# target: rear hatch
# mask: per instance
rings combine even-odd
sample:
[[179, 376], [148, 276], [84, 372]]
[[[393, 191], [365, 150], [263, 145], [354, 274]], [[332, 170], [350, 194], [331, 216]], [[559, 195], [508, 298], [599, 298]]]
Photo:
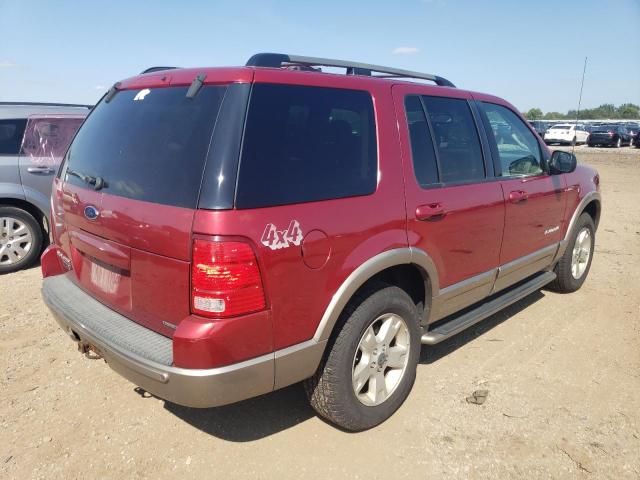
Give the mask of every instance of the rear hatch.
[[[164, 335], [172, 336], [175, 326], [190, 313], [190, 277], [191, 229], [214, 127], [228, 87], [224, 85], [203, 85], [194, 96], [186, 96], [190, 85], [146, 87], [144, 81], [153, 85], [153, 78], [148, 76], [136, 82], [133, 88], [120, 90], [111, 98], [98, 104], [78, 133], [67, 153], [54, 198], [54, 209], [62, 214], [64, 226], [56, 239], [72, 261], [73, 269], [69, 274], [79, 286], [101, 302], [137, 322]], [[167, 83], [168, 75], [161, 79]]]

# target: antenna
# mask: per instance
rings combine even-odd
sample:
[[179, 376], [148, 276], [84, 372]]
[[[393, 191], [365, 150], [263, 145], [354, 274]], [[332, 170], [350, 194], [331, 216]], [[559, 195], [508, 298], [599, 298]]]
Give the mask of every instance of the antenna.
[[[585, 58], [582, 77], [579, 98], [578, 106], [576, 116], [576, 129], [578, 124], [581, 105], [582, 96], [583, 92], [584, 82], [586, 70], [588, 57], [585, 56]], [[572, 147], [572, 154], [574, 154], [575, 150], [575, 141]]]

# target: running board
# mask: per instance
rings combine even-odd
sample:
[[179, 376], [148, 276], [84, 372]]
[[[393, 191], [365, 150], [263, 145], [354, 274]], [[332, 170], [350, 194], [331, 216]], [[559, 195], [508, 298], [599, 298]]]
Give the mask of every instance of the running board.
[[524, 283], [507, 291], [496, 298], [484, 303], [462, 315], [444, 323], [423, 334], [421, 338], [421, 343], [427, 345], [434, 345], [451, 337], [472, 326], [543, 287], [556, 278], [555, 272], [543, 272]]

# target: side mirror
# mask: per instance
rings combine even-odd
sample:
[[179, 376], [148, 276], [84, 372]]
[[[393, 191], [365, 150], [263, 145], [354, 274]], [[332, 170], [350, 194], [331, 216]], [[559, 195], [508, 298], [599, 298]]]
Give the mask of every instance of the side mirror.
[[549, 171], [552, 175], [556, 174], [569, 173], [573, 172], [576, 168], [577, 164], [577, 160], [575, 156], [571, 153], [559, 150], [552, 151], [552, 155], [549, 161]]

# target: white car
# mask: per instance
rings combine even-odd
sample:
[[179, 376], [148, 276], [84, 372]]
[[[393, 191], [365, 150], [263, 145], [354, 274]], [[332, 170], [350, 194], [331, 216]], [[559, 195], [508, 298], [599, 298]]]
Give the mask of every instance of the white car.
[[544, 141], [548, 144], [582, 144], [586, 143], [589, 136], [589, 132], [587, 132], [584, 125], [578, 124], [571, 124], [567, 123], [565, 124], [558, 124], [554, 125], [547, 130], [544, 135]]

